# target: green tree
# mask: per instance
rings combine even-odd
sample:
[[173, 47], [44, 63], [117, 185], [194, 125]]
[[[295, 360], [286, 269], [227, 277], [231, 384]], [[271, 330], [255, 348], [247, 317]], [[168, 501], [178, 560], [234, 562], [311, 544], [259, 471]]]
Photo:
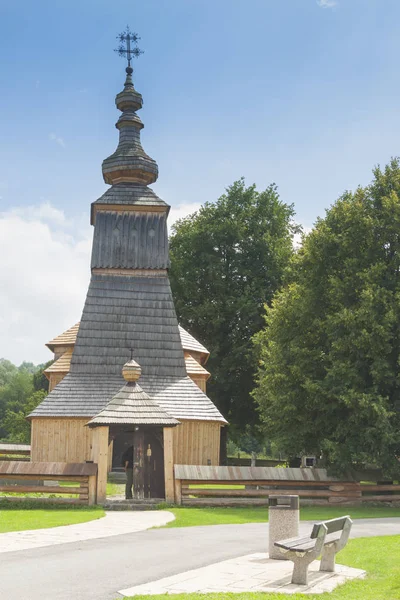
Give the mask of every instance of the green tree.
[[23, 443], [30, 444], [30, 435], [31, 427], [30, 423], [26, 418], [38, 405], [44, 398], [47, 394], [44, 390], [40, 390], [34, 392], [27, 400], [21, 410], [6, 410], [4, 421], [4, 427], [7, 431], [9, 441], [15, 443]]
[[54, 361], [50, 359], [47, 363], [37, 366], [33, 375], [33, 384], [35, 391], [43, 390], [48, 392], [49, 386], [49, 382], [44, 372]]
[[10, 380], [15, 372], [17, 371], [17, 367], [12, 363], [8, 360], [1, 358], [0, 361], [0, 387], [6, 385]]
[[237, 431], [243, 430], [246, 424], [253, 425], [258, 419], [251, 393], [254, 384], [255, 360], [251, 338], [263, 326], [263, 306], [270, 301], [281, 284], [284, 271], [292, 254], [292, 236], [298, 229], [293, 223], [294, 208], [281, 202], [275, 185], [270, 185], [264, 192], [258, 192], [254, 185], [246, 187], [243, 178], [228, 188], [216, 203], [207, 203], [196, 213], [176, 223], [170, 241], [171, 264], [170, 277], [179, 322], [207, 346], [211, 353], [208, 364], [212, 377], [208, 385], [208, 394]]
[[19, 370], [17, 368], [9, 379], [8, 383], [0, 388], [0, 439], [7, 437], [8, 433], [4, 423], [5, 415], [8, 410], [15, 411], [22, 410], [27, 400], [32, 394], [34, 390], [33, 383], [33, 378], [32, 374], [25, 370]]
[[353, 193], [345, 193], [327, 212], [304, 241], [302, 249], [294, 259], [290, 282], [276, 297], [271, 308], [267, 308], [266, 328], [255, 337], [261, 355], [257, 386], [254, 395], [259, 405], [266, 434], [289, 456], [304, 452], [322, 455], [327, 465], [340, 472], [371, 461], [387, 473], [399, 473], [400, 432], [400, 162], [394, 158], [384, 171], [375, 168], [372, 184]]

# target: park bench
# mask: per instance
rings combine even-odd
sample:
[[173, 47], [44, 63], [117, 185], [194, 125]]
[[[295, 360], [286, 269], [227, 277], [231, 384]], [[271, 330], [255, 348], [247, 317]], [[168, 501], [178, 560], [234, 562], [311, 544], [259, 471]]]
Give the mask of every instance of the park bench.
[[322, 554], [320, 566], [320, 571], [331, 572], [335, 572], [335, 556], [347, 543], [352, 525], [352, 521], [348, 515], [340, 518], [325, 521], [314, 524], [310, 536], [292, 538], [275, 542], [275, 546], [277, 546], [287, 559], [293, 561], [294, 565], [292, 577], [292, 583], [303, 585], [308, 585], [308, 568], [310, 564]]

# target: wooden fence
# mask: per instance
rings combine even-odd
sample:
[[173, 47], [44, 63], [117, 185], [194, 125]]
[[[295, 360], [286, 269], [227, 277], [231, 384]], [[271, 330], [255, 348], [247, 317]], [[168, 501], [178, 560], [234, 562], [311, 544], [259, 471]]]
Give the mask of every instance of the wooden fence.
[[0, 443], [0, 460], [5, 461], [29, 461], [31, 449], [30, 445], [20, 444], [16, 444]]
[[[277, 465], [281, 465], [286, 463], [285, 459], [279, 460], [281, 459], [262, 459], [256, 458], [255, 466], [262, 467], [276, 467]], [[226, 458], [226, 464], [229, 466], [251, 466], [251, 458], [240, 458], [231, 456]]]
[[190, 506], [227, 506], [266, 505], [269, 495], [298, 495], [303, 504], [359, 504], [366, 501], [373, 502], [391, 502], [400, 501], [400, 485], [389, 484], [379, 485], [361, 484], [357, 481], [340, 480], [329, 477], [325, 469], [303, 468], [229, 467], [175, 465], [175, 503]]
[[43, 503], [53, 503], [91, 505], [96, 503], [97, 464], [83, 463], [36, 463], [0, 461], [0, 501], [5, 498], [9, 501], [20, 501], [33, 500]]

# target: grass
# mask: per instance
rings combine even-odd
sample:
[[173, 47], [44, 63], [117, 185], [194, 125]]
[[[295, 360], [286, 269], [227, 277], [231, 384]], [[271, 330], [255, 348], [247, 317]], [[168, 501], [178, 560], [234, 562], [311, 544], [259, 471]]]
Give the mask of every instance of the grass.
[[5, 533], [11, 531], [24, 531], [28, 529], [47, 529], [51, 527], [60, 527], [60, 525], [74, 525], [77, 523], [83, 523], [104, 517], [105, 514], [102, 508], [92, 506], [84, 509], [80, 508], [51, 508], [17, 509], [13, 510], [8, 508], [4, 510], [0, 507], [0, 533]]
[[56, 527], [66, 525], [81, 523], [91, 521], [106, 516], [104, 511], [101, 507], [73, 506], [64, 507], [48, 504], [45, 508], [37, 502], [22, 503], [17, 505], [13, 502], [12, 507], [10, 502], [2, 501], [0, 504], [0, 533]]
[[[365, 580], [356, 580], [349, 582], [330, 593], [318, 594], [295, 594], [288, 596], [275, 593], [233, 593], [185, 594], [173, 595], [173, 600], [282, 600], [286, 597], [295, 600], [400, 600], [400, 535], [391, 537], [363, 538], [350, 541], [344, 550], [339, 554], [339, 563], [350, 566], [365, 569], [368, 575]], [[139, 595], [130, 600], [171, 600], [172, 595]]]
[[109, 497], [123, 494], [124, 496], [125, 492], [125, 484], [114, 483], [112, 482], [107, 482], [106, 493], [108, 498]]
[[[225, 507], [205, 507], [197, 508], [193, 507], [181, 508], [171, 507], [167, 505], [160, 505], [160, 508], [165, 508], [171, 511], [175, 516], [175, 520], [164, 526], [167, 527], [185, 527], [224, 524], [241, 524], [255, 522], [268, 522], [268, 509], [263, 507], [247, 507], [243, 508]], [[369, 505], [369, 506], [342, 507], [338, 506], [305, 506], [301, 507], [300, 516], [301, 520], [324, 520], [339, 517], [349, 513], [353, 519], [368, 518], [393, 517], [400, 517], [400, 508], [395, 508]]]

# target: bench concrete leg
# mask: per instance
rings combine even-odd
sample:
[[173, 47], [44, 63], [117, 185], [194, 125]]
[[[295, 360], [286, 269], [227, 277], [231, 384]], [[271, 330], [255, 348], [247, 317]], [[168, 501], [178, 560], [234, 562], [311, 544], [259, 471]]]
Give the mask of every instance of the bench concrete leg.
[[295, 565], [293, 570], [291, 584], [306, 585], [308, 584], [308, 568], [311, 561], [308, 561], [306, 557], [300, 557], [292, 556], [291, 559]]
[[328, 545], [324, 547], [322, 554], [320, 566], [320, 571], [329, 572], [335, 572], [335, 559], [336, 549], [335, 544], [331, 544], [333, 545]]

